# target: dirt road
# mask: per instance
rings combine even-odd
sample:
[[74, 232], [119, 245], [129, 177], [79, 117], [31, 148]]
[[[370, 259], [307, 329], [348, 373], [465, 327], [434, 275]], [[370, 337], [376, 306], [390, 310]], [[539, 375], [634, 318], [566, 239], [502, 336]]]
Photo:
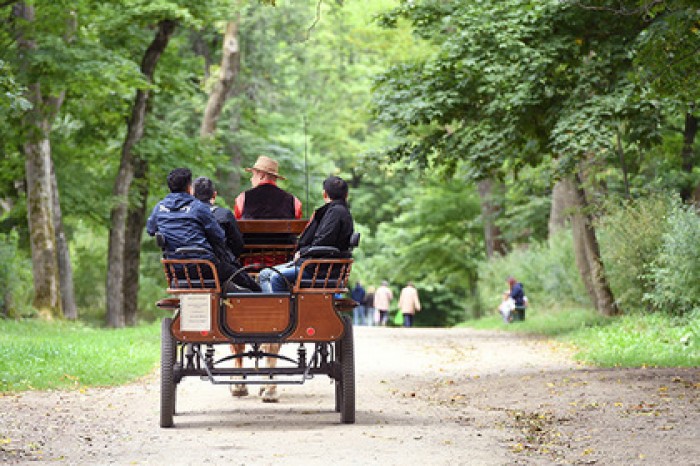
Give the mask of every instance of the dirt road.
[[175, 429], [159, 429], [159, 387], [157, 374], [129, 386], [110, 389], [88, 389], [71, 392], [34, 392], [0, 397], [0, 463], [63, 464], [234, 464], [246, 465], [289, 464], [319, 465], [333, 462], [338, 464], [377, 465], [644, 464], [700, 465], [700, 369], [647, 369], [621, 370], [584, 368], [571, 361], [568, 349], [546, 341], [522, 338], [511, 334], [460, 329], [400, 329], [356, 327], [357, 423], [342, 425], [334, 408], [334, 390], [327, 376], [311, 380], [304, 385], [281, 386], [281, 401], [265, 405], [257, 395], [232, 399], [227, 388], [187, 378], [179, 387]]

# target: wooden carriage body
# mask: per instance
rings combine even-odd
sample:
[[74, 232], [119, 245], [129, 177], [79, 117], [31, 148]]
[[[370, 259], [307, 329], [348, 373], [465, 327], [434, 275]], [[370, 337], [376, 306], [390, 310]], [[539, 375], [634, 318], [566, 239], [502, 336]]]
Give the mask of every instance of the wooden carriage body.
[[[231, 376], [237, 377], [237, 383], [255, 384], [270, 383], [301, 383], [317, 374], [324, 374], [336, 380], [336, 411], [340, 412], [343, 423], [354, 423], [354, 363], [351, 319], [342, 313], [352, 310], [354, 302], [340, 296], [346, 292], [353, 260], [344, 258], [304, 260], [289, 293], [264, 293], [244, 291], [224, 292], [225, 286], [220, 281], [213, 263], [198, 259], [171, 259], [163, 258], [162, 262], [171, 297], [160, 301], [159, 307], [173, 310], [173, 316], [163, 320], [161, 363], [161, 426], [170, 427], [173, 423], [176, 386], [184, 376], [197, 376], [208, 379], [215, 384], [231, 384]], [[238, 222], [246, 244], [242, 258], [253, 275], [270, 264], [270, 258], [283, 263], [292, 259], [296, 240], [307, 222], [296, 220], [249, 220]], [[299, 343], [297, 360], [264, 351], [264, 343]], [[217, 346], [245, 343], [251, 350], [217, 359], [213, 356]], [[292, 363], [292, 366], [261, 367], [260, 359], [272, 357]], [[236, 358], [256, 359], [254, 367], [231, 368], [227, 363]], [[313, 344], [313, 354], [307, 359], [305, 344]]]

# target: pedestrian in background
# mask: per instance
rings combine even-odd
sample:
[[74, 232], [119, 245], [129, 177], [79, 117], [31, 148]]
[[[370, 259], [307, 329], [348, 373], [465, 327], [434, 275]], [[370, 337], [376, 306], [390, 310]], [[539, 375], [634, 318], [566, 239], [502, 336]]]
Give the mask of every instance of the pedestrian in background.
[[525, 309], [527, 305], [527, 299], [525, 296], [523, 284], [511, 275], [507, 280], [509, 288], [509, 298], [513, 300], [514, 305], [510, 315], [509, 322], [518, 321], [523, 321], [525, 318]]
[[369, 288], [365, 296], [364, 304], [365, 314], [365, 319], [366, 325], [371, 326], [378, 324], [378, 320], [375, 316], [374, 298], [375, 290], [374, 286]]
[[374, 298], [374, 306], [379, 312], [380, 318], [379, 323], [382, 327], [387, 325], [390, 306], [391, 302], [393, 299], [393, 294], [391, 290], [388, 286], [388, 283], [385, 279], [380, 287], [376, 290]]
[[357, 326], [358, 325], [365, 325], [365, 305], [364, 307], [365, 297], [366, 293], [359, 280], [354, 287], [351, 292], [351, 299], [358, 303], [353, 310], [353, 324]]
[[418, 292], [413, 283], [414, 282], [409, 282], [401, 291], [398, 304], [399, 310], [403, 315], [403, 327], [412, 327], [413, 323], [413, 319], [416, 312], [420, 312], [421, 308]]

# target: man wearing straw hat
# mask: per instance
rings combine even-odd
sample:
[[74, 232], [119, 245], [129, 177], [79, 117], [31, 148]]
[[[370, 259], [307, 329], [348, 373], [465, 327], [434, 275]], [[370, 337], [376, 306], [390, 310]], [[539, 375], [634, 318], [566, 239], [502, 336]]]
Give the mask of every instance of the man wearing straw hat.
[[[252, 174], [251, 179], [252, 188], [242, 193], [235, 199], [234, 212], [236, 219], [300, 219], [302, 215], [302, 204], [299, 199], [277, 186], [277, 179], [286, 179], [278, 173], [278, 162], [267, 156], [261, 155], [252, 167], [245, 169]], [[279, 400], [276, 385], [272, 384], [262, 387], [261, 392], [264, 402], [275, 402]], [[230, 387], [233, 396], [244, 396], [248, 394], [247, 386], [239, 384], [235, 384]], [[271, 353], [279, 353], [280, 344], [267, 344], [265, 350]], [[273, 255], [262, 259], [267, 265], [274, 265], [278, 258]], [[277, 359], [273, 357], [267, 359], [268, 367], [275, 367]], [[233, 345], [237, 354], [243, 351], [241, 346]], [[242, 359], [236, 359], [236, 365], [242, 365]]]
[[237, 219], [300, 219], [302, 215], [302, 204], [300, 200], [277, 186], [277, 179], [286, 179], [278, 173], [278, 162], [269, 157], [261, 155], [252, 167], [245, 170], [252, 173], [251, 180], [252, 188], [242, 193], [236, 198], [234, 206], [234, 213]]

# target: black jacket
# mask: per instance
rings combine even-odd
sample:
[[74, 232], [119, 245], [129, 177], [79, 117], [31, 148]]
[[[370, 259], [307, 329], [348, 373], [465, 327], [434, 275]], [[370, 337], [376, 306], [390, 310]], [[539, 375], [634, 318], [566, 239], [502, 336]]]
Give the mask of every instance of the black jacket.
[[349, 257], [349, 249], [350, 239], [354, 229], [353, 224], [353, 220], [345, 200], [333, 200], [316, 210], [309, 223], [300, 236], [298, 243], [298, 247], [301, 257], [305, 257], [311, 247], [316, 246], [331, 246], [337, 248]]
[[215, 218], [224, 231], [225, 235], [225, 243], [228, 249], [233, 255], [237, 259], [244, 250], [244, 241], [236, 220], [232, 212], [228, 209], [212, 205], [211, 210]]

